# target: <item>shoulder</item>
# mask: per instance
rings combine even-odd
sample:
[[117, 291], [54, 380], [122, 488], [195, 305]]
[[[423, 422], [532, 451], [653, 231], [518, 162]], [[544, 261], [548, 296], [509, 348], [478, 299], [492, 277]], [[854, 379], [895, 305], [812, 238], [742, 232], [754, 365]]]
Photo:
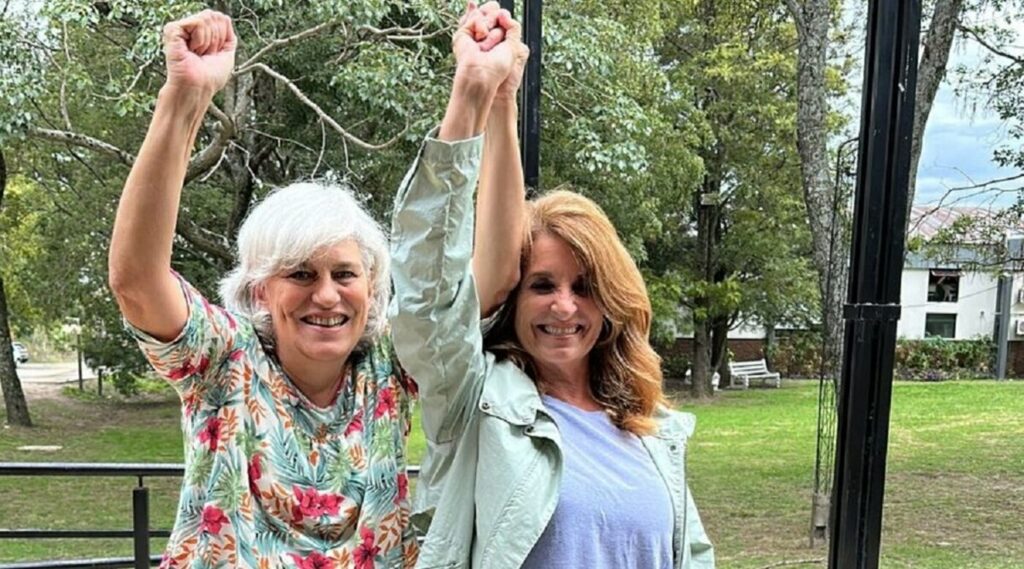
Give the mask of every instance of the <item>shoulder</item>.
[[656, 422], [658, 429], [657, 435], [661, 437], [677, 437], [688, 438], [692, 436], [695, 429], [697, 420], [694, 414], [687, 412], [678, 411], [665, 406], [659, 406], [656, 410], [653, 417]]

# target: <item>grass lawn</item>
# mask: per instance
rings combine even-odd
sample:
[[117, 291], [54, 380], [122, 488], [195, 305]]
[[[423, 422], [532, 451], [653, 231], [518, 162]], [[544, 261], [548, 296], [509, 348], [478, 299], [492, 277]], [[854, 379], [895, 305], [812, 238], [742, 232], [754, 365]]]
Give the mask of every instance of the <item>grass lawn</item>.
[[[987, 569], [1024, 567], [1024, 383], [977, 382], [897, 383], [894, 391], [881, 565], [886, 568]], [[784, 561], [824, 559], [825, 548], [808, 549], [817, 389], [813, 382], [785, 382], [782, 389], [723, 393], [712, 402], [682, 401], [682, 406], [698, 415], [698, 428], [688, 456], [689, 479], [703, 517], [718, 551], [719, 568], [753, 569]], [[83, 402], [65, 398], [30, 401], [36, 429], [8, 428], [0, 433], [0, 461], [179, 462], [182, 458], [177, 406], [175, 402], [151, 403]], [[16, 528], [128, 528], [130, 524], [132, 478], [6, 478], [0, 478], [0, 526]], [[131, 554], [131, 541], [0, 541], [0, 561]], [[152, 527], [171, 527], [179, 480], [151, 479]], [[64, 450], [44, 454], [16, 450], [23, 444], [61, 444]], [[425, 447], [421, 436], [414, 432], [409, 455], [417, 463]], [[153, 551], [159, 551], [163, 544], [154, 539]], [[802, 567], [824, 567], [823, 560]]]

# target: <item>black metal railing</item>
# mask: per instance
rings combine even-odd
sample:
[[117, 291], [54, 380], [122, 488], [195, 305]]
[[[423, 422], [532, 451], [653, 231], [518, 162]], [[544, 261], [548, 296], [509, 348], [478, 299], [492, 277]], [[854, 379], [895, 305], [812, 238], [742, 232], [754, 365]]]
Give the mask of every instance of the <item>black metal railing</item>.
[[[149, 513], [149, 489], [145, 484], [145, 478], [183, 476], [185, 467], [181, 464], [151, 463], [122, 464], [118, 463], [0, 463], [0, 476], [34, 477], [39, 476], [90, 477], [96, 476], [137, 478], [138, 484], [132, 491], [132, 528], [116, 530], [104, 529], [20, 529], [0, 528], [0, 539], [68, 539], [91, 538], [132, 538], [134, 546], [133, 557], [68, 560], [49, 560], [9, 563], [0, 563], [0, 569], [114, 569], [129, 568], [144, 569], [159, 563], [160, 555], [150, 555], [149, 542], [150, 538], [165, 538], [170, 536], [170, 530], [150, 528]], [[408, 473], [412, 479], [419, 475], [419, 466], [409, 466]]]

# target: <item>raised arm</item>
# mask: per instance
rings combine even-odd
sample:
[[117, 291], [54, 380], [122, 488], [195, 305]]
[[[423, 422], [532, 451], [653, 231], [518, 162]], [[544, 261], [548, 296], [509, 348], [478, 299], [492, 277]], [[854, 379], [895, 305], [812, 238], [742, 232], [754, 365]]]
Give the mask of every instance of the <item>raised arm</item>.
[[[494, 32], [481, 11], [470, 23], [463, 22], [452, 43], [458, 64], [450, 100], [437, 139], [428, 138], [398, 191], [392, 229], [392, 264], [395, 293], [392, 308], [392, 331], [396, 351], [404, 368], [419, 384], [424, 433], [431, 444], [452, 441], [473, 410], [486, 365], [481, 343], [479, 298], [471, 267], [471, 250], [473, 242], [473, 192], [479, 175], [482, 134], [498, 87], [508, 77], [515, 59], [510, 46], [501, 43], [489, 50], [482, 49], [486, 38], [472, 35], [475, 24]], [[505, 31], [496, 31], [499, 41]]]
[[109, 282], [123, 315], [130, 323], [160, 340], [169, 341], [179, 334], [186, 322], [188, 310], [180, 285], [170, 272], [171, 253], [181, 192], [191, 152], [204, 115], [215, 93], [224, 86], [233, 70], [236, 42], [230, 19], [222, 14], [209, 10], [165, 26], [163, 36], [167, 70], [167, 79], [158, 96], [153, 118], [138, 156], [126, 181], [116, 216], [109, 254]]
[[486, 126], [479, 189], [477, 200], [473, 260], [473, 270], [476, 280], [482, 315], [488, 316], [501, 305], [519, 280], [520, 263], [524, 218], [525, 189], [522, 165], [520, 160], [517, 124], [518, 111], [517, 96], [529, 50], [522, 42], [520, 25], [505, 13], [501, 13], [496, 23], [505, 32], [505, 42], [514, 54], [514, 63], [509, 75], [496, 91]]

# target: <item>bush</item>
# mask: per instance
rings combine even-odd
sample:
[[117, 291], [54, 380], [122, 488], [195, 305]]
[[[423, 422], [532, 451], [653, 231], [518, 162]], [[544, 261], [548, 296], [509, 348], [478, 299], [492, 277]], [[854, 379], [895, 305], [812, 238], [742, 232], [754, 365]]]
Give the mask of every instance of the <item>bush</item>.
[[653, 346], [655, 350], [662, 359], [661, 364], [663, 375], [666, 380], [683, 380], [691, 365], [690, 354], [680, 349], [678, 345], [673, 342], [655, 342]]
[[900, 379], [908, 379], [928, 381], [940, 381], [950, 379], [962, 379], [991, 376], [996, 350], [995, 343], [989, 338], [980, 338], [969, 340], [951, 340], [940, 338], [930, 338], [921, 340], [898, 339], [895, 355], [895, 376]]
[[813, 331], [795, 331], [779, 335], [775, 343], [770, 346], [766, 346], [766, 354], [772, 370], [780, 373], [783, 377], [802, 378], [818, 377], [821, 370], [821, 361], [822, 341], [820, 333]]

